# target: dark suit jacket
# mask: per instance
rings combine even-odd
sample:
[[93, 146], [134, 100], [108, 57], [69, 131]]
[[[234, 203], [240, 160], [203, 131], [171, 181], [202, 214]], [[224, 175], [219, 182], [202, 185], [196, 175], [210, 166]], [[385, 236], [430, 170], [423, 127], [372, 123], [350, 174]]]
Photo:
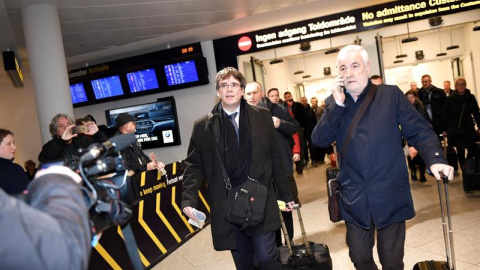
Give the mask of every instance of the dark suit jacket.
[[[431, 107], [432, 115], [431, 119], [433, 128], [437, 135], [442, 133], [442, 112], [446, 99], [446, 95], [444, 91], [432, 85], [431, 90], [430, 103]], [[418, 90], [419, 99], [427, 110], [427, 105], [425, 101], [427, 93], [423, 87]]]
[[[365, 112], [354, 132], [344, 158], [340, 160], [340, 172], [338, 176], [340, 187], [341, 200], [340, 202], [341, 214], [344, 220], [363, 228], [375, 227], [381, 229], [395, 222], [400, 222], [413, 218], [415, 214], [409, 183], [409, 178], [402, 146], [402, 136], [419, 151], [427, 166], [437, 163], [447, 164], [443, 157], [443, 153], [436, 135], [432, 130], [430, 125], [416, 110], [397, 86], [385, 85], [378, 85], [376, 94], [370, 105]], [[335, 140], [340, 154], [343, 149], [346, 133], [355, 114], [355, 103], [350, 95], [346, 93], [345, 107], [338, 106], [331, 95], [326, 100], [325, 113], [313, 131], [312, 138], [313, 143], [321, 147], [327, 147]], [[368, 87], [363, 91], [362, 96], [368, 91]]]
[[[198, 203], [198, 191], [203, 181], [207, 181], [211, 211], [211, 228], [215, 250], [230, 250], [236, 248], [234, 236], [233, 225], [224, 219], [225, 199], [226, 189], [215, 148], [215, 144], [222, 145], [222, 138], [219, 112], [214, 109], [211, 113], [195, 121], [188, 151], [188, 155], [185, 161], [186, 166], [183, 181], [182, 201], [181, 205], [182, 209], [188, 206], [196, 207]], [[268, 187], [268, 197], [264, 223], [255, 229], [247, 229], [247, 234], [253, 234], [276, 230], [280, 228], [277, 200], [277, 196], [273, 187], [274, 182], [280, 198], [286, 201], [294, 201], [289, 188], [289, 183], [281, 160], [272, 119], [269, 111], [260, 107], [255, 107], [245, 104], [245, 111], [240, 111], [241, 114], [246, 113], [250, 123], [251, 141], [251, 148], [250, 177], [259, 180]], [[223, 148], [220, 152], [223, 156]]]

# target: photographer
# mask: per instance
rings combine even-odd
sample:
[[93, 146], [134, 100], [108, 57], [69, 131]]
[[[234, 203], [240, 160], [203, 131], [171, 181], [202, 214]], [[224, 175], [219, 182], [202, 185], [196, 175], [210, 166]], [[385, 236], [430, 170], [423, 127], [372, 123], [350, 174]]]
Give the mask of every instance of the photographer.
[[69, 116], [61, 113], [54, 116], [51, 121], [49, 128], [52, 139], [43, 146], [38, 158], [39, 162], [47, 162], [61, 159], [65, 159], [66, 163], [65, 165], [70, 165], [75, 164], [78, 160], [78, 149], [84, 149], [94, 142], [100, 143], [105, 142], [107, 138], [104, 133], [100, 131], [94, 122], [85, 123], [87, 130], [84, 134], [89, 136], [79, 136], [71, 131], [75, 126], [75, 121]]
[[53, 166], [46, 169], [38, 171], [34, 180], [29, 186], [25, 201], [19, 200], [8, 195], [0, 188], [0, 228], [2, 232], [2, 240], [0, 246], [0, 269], [87, 269], [90, 255], [91, 228], [86, 203], [79, 185], [82, 178], [66, 167], [60, 166]]

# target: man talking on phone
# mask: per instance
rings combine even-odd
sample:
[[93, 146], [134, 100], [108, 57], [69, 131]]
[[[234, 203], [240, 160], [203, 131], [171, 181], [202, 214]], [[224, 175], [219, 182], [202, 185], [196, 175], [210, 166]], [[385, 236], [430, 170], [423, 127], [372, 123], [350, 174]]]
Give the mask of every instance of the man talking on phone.
[[443, 157], [443, 153], [436, 135], [429, 124], [409, 102], [401, 90], [396, 86], [383, 84], [376, 86], [369, 81], [370, 68], [368, 54], [363, 47], [356, 45], [349, 45], [341, 49], [337, 57], [337, 65], [340, 75], [335, 79], [331, 88], [332, 94], [325, 101], [325, 112], [312, 133], [312, 142], [320, 147], [326, 147], [336, 140], [340, 155], [340, 171], [337, 178], [340, 186], [340, 212], [347, 229], [346, 242], [349, 248], [349, 255], [356, 269], [368, 270], [379, 269], [373, 259], [373, 247], [375, 243], [375, 231], [377, 235], [377, 249], [382, 269], [404, 269], [403, 257], [406, 230], [405, 221], [414, 217], [415, 213], [409, 183], [408, 173], [401, 141], [403, 137], [421, 153], [423, 159], [437, 180], [441, 180], [440, 171], [452, 181], [453, 169]]
[[[52, 139], [43, 146], [38, 158], [39, 162], [45, 162], [65, 159], [65, 164], [66, 166], [78, 163], [78, 149], [86, 149], [91, 143], [103, 143], [108, 139], [103, 132], [100, 131], [94, 121], [86, 122], [80, 126], [76, 126], [74, 119], [64, 113], [59, 113], [53, 117], [49, 125], [49, 129]], [[78, 136], [81, 133], [91, 136]]]

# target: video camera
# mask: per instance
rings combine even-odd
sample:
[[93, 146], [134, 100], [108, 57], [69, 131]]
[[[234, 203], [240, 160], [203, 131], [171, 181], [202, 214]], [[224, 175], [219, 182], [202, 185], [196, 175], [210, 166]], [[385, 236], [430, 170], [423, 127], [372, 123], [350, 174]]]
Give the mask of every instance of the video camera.
[[[132, 215], [132, 206], [139, 201], [139, 194], [136, 190], [132, 177], [128, 173], [124, 165], [123, 159], [120, 151], [137, 141], [134, 134], [124, 134], [116, 136], [103, 143], [94, 143], [87, 148], [78, 150], [79, 158], [74, 162], [63, 161], [61, 165], [67, 166], [82, 177], [84, 186], [82, 189], [85, 196], [85, 200], [90, 213], [90, 218], [92, 225], [92, 234], [97, 234], [112, 226], [125, 225]], [[41, 168], [54, 164], [49, 163], [47, 164], [42, 164]]]

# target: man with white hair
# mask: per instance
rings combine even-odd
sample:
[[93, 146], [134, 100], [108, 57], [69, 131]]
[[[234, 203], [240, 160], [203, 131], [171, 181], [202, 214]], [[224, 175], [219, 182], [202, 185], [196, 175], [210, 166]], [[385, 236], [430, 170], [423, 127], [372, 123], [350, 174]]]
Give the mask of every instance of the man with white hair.
[[[403, 269], [404, 244], [406, 231], [405, 221], [414, 217], [415, 213], [409, 183], [408, 174], [401, 142], [403, 137], [416, 148], [437, 180], [441, 180], [440, 171], [452, 181], [453, 169], [444, 158], [438, 139], [431, 126], [416, 110], [397, 86], [383, 84], [376, 86], [369, 81], [370, 69], [368, 54], [363, 47], [356, 45], [348, 45], [341, 50], [337, 57], [337, 65], [340, 75], [333, 81], [332, 94], [326, 100], [325, 113], [313, 131], [312, 140], [317, 146], [326, 147], [336, 140], [340, 155], [340, 171], [338, 175], [338, 181], [340, 188], [340, 212], [347, 229], [346, 242], [349, 248], [349, 255], [356, 269], [369, 270], [378, 268], [373, 258], [373, 247], [375, 243], [375, 231], [377, 235], [377, 248], [380, 261], [383, 269]], [[356, 127], [350, 127], [356, 115], [369, 101], [372, 96], [371, 103], [367, 106]]]

